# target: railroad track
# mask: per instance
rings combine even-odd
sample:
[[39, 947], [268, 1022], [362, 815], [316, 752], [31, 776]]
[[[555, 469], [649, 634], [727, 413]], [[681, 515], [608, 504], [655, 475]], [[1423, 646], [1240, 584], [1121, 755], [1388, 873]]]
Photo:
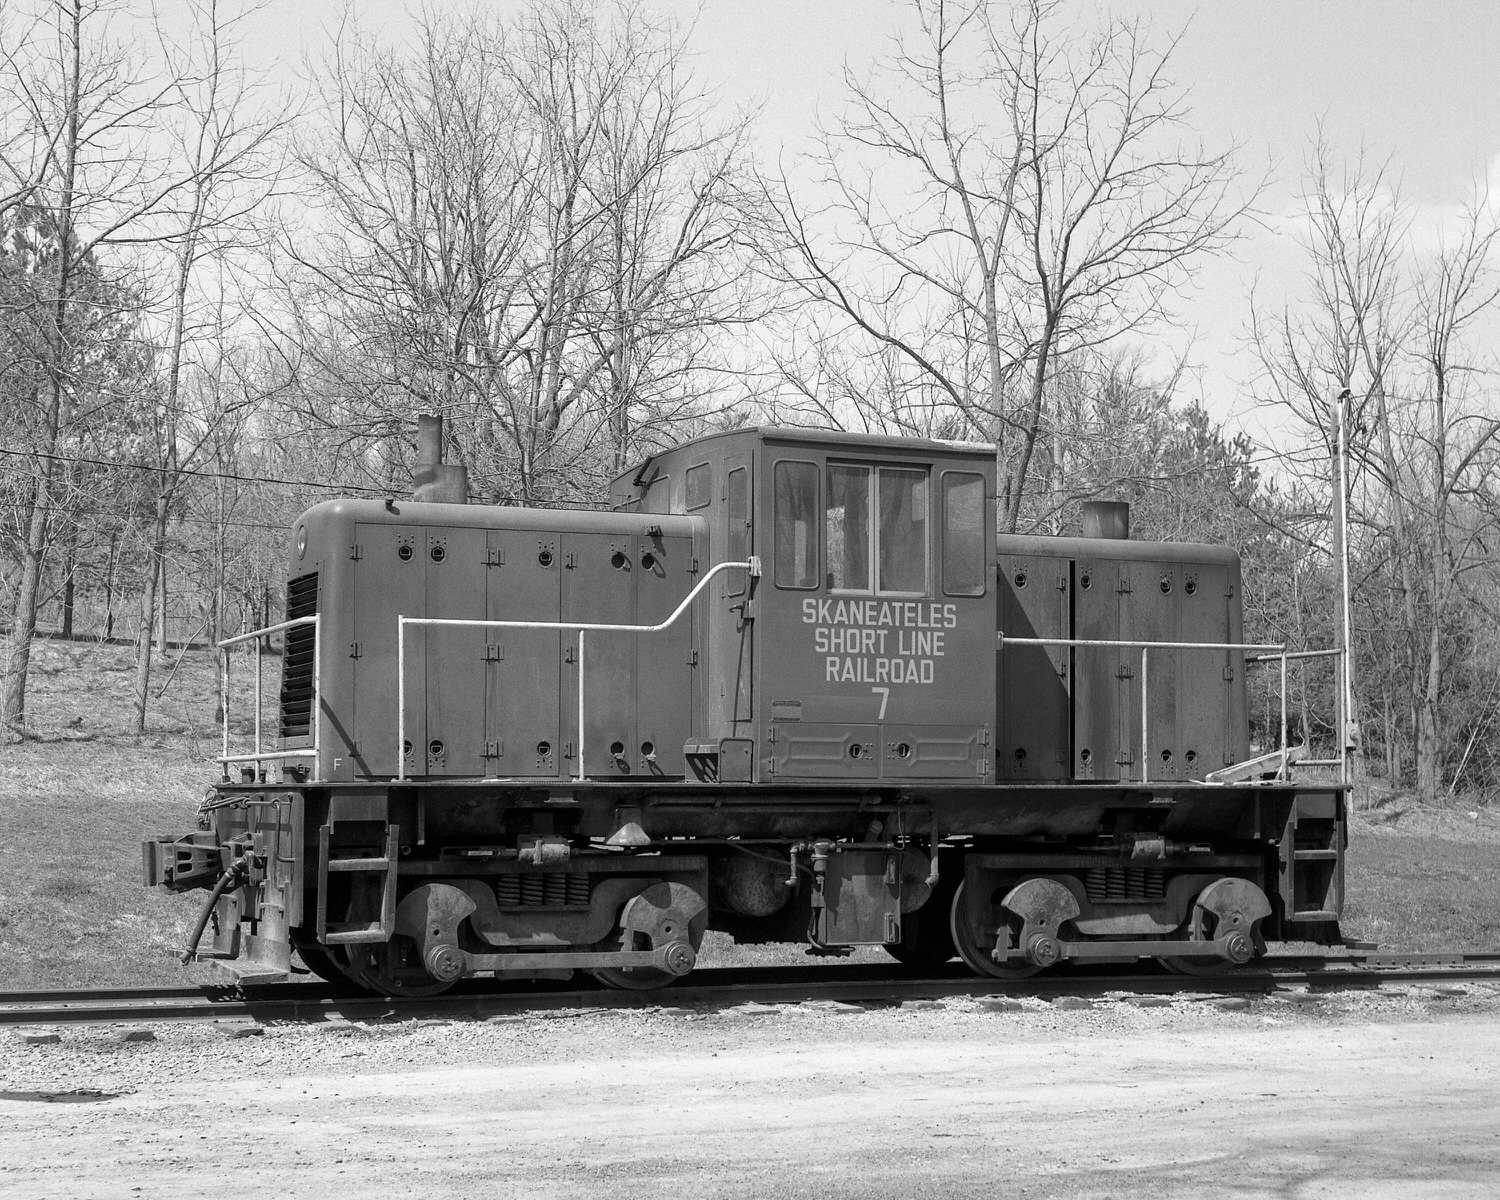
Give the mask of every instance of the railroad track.
[[254, 988], [168, 987], [0, 992], [0, 1026], [127, 1023], [152, 1024], [195, 1020], [310, 1023], [332, 1020], [377, 1022], [421, 1018], [479, 1019], [571, 1010], [804, 1003], [817, 1000], [867, 1004], [971, 996], [1040, 997], [1098, 997], [1115, 993], [1225, 996], [1262, 994], [1296, 988], [1342, 991], [1416, 982], [1479, 982], [1500, 985], [1500, 953], [1395, 954], [1367, 952], [1336, 955], [1270, 955], [1236, 971], [1190, 977], [1152, 973], [1151, 969], [1055, 972], [1016, 982], [977, 977], [957, 965], [918, 971], [896, 965], [824, 965], [816, 967], [707, 968], [694, 972], [690, 982], [651, 992], [624, 992], [599, 987], [499, 986], [492, 981], [472, 981], [438, 997], [413, 999], [344, 994], [329, 985], [304, 981]]

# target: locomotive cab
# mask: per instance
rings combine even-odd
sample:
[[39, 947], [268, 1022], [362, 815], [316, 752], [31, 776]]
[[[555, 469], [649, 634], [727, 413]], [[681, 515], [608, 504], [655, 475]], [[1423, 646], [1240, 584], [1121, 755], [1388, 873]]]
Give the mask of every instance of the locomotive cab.
[[688, 763], [703, 778], [760, 783], [779, 781], [877, 782], [990, 780], [994, 690], [994, 456], [990, 448], [922, 440], [766, 428], [725, 433], [661, 455], [615, 483], [616, 508], [704, 516], [713, 561], [740, 561], [756, 554], [762, 574], [730, 571], [709, 595], [704, 616], [702, 737]]

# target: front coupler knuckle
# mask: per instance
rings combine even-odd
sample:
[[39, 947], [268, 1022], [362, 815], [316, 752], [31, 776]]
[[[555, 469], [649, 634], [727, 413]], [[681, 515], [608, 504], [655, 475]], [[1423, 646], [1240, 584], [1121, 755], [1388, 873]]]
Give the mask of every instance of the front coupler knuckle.
[[143, 876], [146, 887], [159, 886], [174, 892], [211, 888], [223, 873], [224, 868], [219, 841], [212, 832], [198, 831], [173, 839], [153, 839], [143, 842]]

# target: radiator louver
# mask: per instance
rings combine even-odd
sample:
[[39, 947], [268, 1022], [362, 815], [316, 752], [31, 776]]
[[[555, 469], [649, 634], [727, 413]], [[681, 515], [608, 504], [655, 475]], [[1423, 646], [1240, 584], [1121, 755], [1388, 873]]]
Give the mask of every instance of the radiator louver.
[[[313, 690], [315, 626], [307, 625], [285, 630], [280, 705], [281, 734], [284, 739], [309, 737]], [[314, 572], [293, 579], [287, 584], [286, 619], [290, 620], [316, 614], [318, 598], [318, 574]]]
[[1094, 903], [1135, 903], [1157, 901], [1164, 898], [1164, 880], [1161, 868], [1113, 867], [1100, 867], [1087, 870], [1084, 874], [1085, 889], [1089, 900]]

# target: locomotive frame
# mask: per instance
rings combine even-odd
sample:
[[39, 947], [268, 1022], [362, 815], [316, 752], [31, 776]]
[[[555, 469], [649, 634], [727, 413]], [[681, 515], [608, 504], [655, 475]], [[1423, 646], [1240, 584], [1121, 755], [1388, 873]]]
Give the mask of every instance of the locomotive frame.
[[[223, 776], [202, 803], [199, 831], [144, 843], [145, 883], [174, 890], [209, 889], [187, 953], [244, 982], [285, 977], [294, 951], [319, 975], [381, 993], [432, 993], [467, 975], [552, 979], [585, 968], [615, 987], [656, 987], [690, 971], [707, 928], [745, 941], [805, 941], [815, 954], [880, 944], [905, 961], [962, 960], [979, 973], [1014, 979], [1066, 960], [1155, 959], [1184, 972], [1248, 961], [1270, 940], [1339, 941], [1346, 785], [1293, 779], [1294, 747], [1251, 756], [1246, 713], [1246, 665], [1279, 659], [1284, 690], [1288, 650], [1243, 641], [1238, 556], [1222, 547], [1129, 541], [1118, 506], [1090, 511], [1091, 537], [997, 536], [993, 447], [762, 427], [709, 436], [653, 457], [614, 483], [611, 512], [565, 512], [420, 501], [333, 501], [308, 510], [292, 529], [285, 622], [225, 642]], [[239, 752], [229, 744], [229, 649], [255, 648], [255, 747]], [[263, 746], [259, 653], [273, 635], [283, 638], [278, 747]], [[427, 424], [423, 477], [441, 479], [440, 429]]]

